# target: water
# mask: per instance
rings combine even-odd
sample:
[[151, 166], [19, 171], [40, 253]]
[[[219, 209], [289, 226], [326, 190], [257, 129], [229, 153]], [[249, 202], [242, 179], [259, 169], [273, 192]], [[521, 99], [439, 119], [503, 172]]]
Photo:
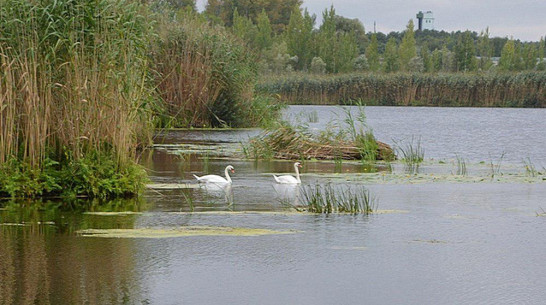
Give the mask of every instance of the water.
[[[133, 211], [133, 215], [59, 211], [56, 203], [45, 203], [43, 207], [22, 209], [8, 203], [0, 213], [0, 304], [48, 303], [53, 304], [457, 304], [541, 304], [546, 297], [542, 282], [546, 271], [543, 261], [546, 243], [542, 233], [546, 218], [538, 215], [546, 205], [546, 185], [540, 177], [524, 179], [521, 157], [529, 157], [539, 169], [545, 159], [546, 143], [541, 136], [544, 126], [542, 109], [475, 109], [366, 107], [368, 122], [379, 139], [387, 143], [420, 135], [428, 158], [421, 175], [407, 177], [397, 164], [393, 173], [381, 166], [376, 173], [366, 173], [369, 168], [357, 163], [344, 163], [340, 169], [331, 163], [304, 163], [302, 184], [367, 185], [383, 213], [368, 215], [313, 215], [291, 212], [284, 203], [298, 201], [299, 187], [273, 185], [272, 173], [289, 173], [294, 170], [290, 161], [254, 162], [228, 157], [239, 152], [239, 143], [260, 131], [252, 130], [221, 132], [172, 132], [157, 138], [157, 142], [166, 143], [141, 157], [154, 183], [175, 184], [195, 183], [192, 174], [221, 173], [228, 162], [236, 168], [231, 188], [194, 188], [148, 191], [141, 200], [118, 200], [105, 207], [93, 205], [90, 212]], [[75, 232], [82, 229], [137, 228], [174, 229], [182, 226], [206, 226], [262, 228], [292, 233], [260, 236], [199, 236], [155, 239], [80, 237]], [[332, 107], [298, 107], [289, 107], [285, 116], [293, 118], [303, 112], [317, 112], [319, 121], [308, 125], [321, 130], [339, 109]], [[486, 177], [483, 182], [468, 178], [461, 181], [452, 180], [454, 151], [468, 159], [470, 176]], [[487, 161], [504, 152], [502, 168], [503, 178], [487, 178]], [[197, 146], [182, 148], [168, 145], [182, 142]], [[210, 145], [222, 147], [223, 153], [207, 149]], [[192, 204], [195, 211], [206, 213], [189, 213]], [[202, 153], [186, 154], [193, 150]]]

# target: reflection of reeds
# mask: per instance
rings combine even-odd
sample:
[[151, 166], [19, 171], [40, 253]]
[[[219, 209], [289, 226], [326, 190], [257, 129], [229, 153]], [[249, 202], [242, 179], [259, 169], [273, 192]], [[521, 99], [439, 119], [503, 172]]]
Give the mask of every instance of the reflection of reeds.
[[367, 214], [372, 213], [375, 208], [375, 198], [371, 196], [370, 191], [363, 186], [354, 187], [348, 186], [334, 186], [331, 184], [322, 185], [318, 184], [313, 186], [305, 186], [300, 189], [302, 204], [306, 207], [308, 212], [325, 214], [336, 213]]

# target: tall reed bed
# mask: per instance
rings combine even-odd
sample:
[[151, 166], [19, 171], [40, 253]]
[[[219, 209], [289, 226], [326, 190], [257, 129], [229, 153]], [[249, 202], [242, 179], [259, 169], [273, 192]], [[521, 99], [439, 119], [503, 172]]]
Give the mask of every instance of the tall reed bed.
[[277, 112], [278, 108], [267, 96], [254, 97], [254, 87], [257, 77], [256, 57], [240, 40], [229, 33], [224, 27], [212, 26], [200, 16], [189, 11], [174, 14], [159, 21], [157, 43], [153, 44], [152, 52], [158, 92], [164, 104], [164, 113], [162, 125], [166, 127], [254, 126], [262, 123]]
[[140, 5], [136, 2], [107, 0], [87, 1], [60, 0], [56, 1], [0, 0], [0, 194], [15, 196], [32, 196], [70, 192], [74, 195], [105, 197], [134, 194], [143, 186], [144, 172], [134, 163], [137, 146], [148, 138], [151, 119], [148, 105], [152, 94], [147, 82], [147, 38], [150, 28]]
[[279, 76], [264, 75], [257, 86], [258, 91], [278, 94], [284, 102], [295, 104], [350, 104], [356, 101], [361, 101], [369, 105], [424, 106], [454, 106], [477, 107], [546, 107], [546, 72], [523, 72], [521, 73], [452, 74], [406, 74], [402, 73], [392, 74], [382, 74], [362, 73], [330, 75], [294, 74]]

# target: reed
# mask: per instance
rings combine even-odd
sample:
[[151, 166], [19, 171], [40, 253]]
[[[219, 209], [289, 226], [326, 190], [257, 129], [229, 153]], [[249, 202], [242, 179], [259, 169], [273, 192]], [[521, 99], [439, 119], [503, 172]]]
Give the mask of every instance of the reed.
[[400, 144], [396, 143], [396, 149], [399, 153], [404, 164], [405, 170], [409, 173], [417, 173], [419, 169], [420, 164], [424, 161], [424, 156], [425, 152], [423, 147], [421, 145], [421, 138], [415, 138], [413, 135], [410, 140], [404, 143]]
[[188, 11], [174, 14], [170, 17], [162, 16], [158, 23], [158, 37], [152, 48], [153, 67], [156, 73], [155, 80], [158, 94], [163, 102], [161, 109], [162, 115], [161, 126], [166, 127], [238, 127], [253, 126], [267, 123], [269, 119], [276, 116], [280, 106], [275, 100], [265, 95], [255, 96], [254, 85], [257, 78], [257, 61], [254, 54], [243, 43], [222, 27], [212, 26], [200, 15]]
[[305, 186], [300, 189], [302, 203], [306, 208], [308, 212], [323, 214], [339, 213], [362, 214], [371, 214], [376, 207], [376, 201], [368, 189], [363, 186], [349, 186], [347, 185], [335, 187], [331, 184], [322, 185], [318, 184], [313, 186], [309, 185]]
[[526, 176], [531, 177], [536, 177], [539, 173], [536, 168], [535, 166], [529, 157], [527, 157], [527, 158], [523, 160], [525, 172]]
[[457, 175], [466, 176], [467, 174], [466, 160], [462, 157], [458, 155], [456, 155], [457, 172], [456, 173]]
[[425, 73], [413, 74], [398, 73], [394, 74], [359, 73], [328, 75], [320, 75], [301, 73], [296, 73], [285, 75], [271, 75], [263, 76], [256, 87], [258, 91], [279, 95], [282, 101], [291, 104], [350, 104], [360, 101], [370, 105], [405, 106], [451, 106], [474, 107], [546, 107], [546, 72], [530, 71], [518, 73], [473, 73], [429, 74]]
[[491, 179], [492, 179], [497, 175], [501, 175], [501, 165], [505, 155], [505, 152], [503, 152], [500, 156], [498, 160], [494, 161], [490, 154], [489, 159], [490, 159], [489, 163], [489, 167]]
[[[79, 179], [85, 184], [94, 179], [118, 179], [117, 183], [109, 180], [101, 186], [79, 186], [79, 195], [106, 196], [132, 193], [143, 186], [143, 173], [134, 162], [138, 146], [148, 140], [151, 128], [148, 102], [151, 98], [147, 81], [148, 65], [146, 50], [149, 25], [141, 6], [137, 2], [103, 0], [90, 2], [58, 1], [0, 0], [0, 105], [0, 192], [12, 196], [34, 196], [46, 193], [62, 192], [68, 188], [74, 191], [73, 183]], [[123, 179], [138, 177], [133, 186]], [[65, 173], [69, 181], [61, 180]], [[90, 173], [99, 168], [102, 172]], [[24, 185], [33, 182], [35, 187]]]

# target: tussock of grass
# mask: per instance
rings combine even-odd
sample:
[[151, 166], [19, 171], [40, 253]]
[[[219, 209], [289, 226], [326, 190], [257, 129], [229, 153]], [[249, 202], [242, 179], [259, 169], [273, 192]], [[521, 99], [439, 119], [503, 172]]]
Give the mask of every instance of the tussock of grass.
[[324, 214], [337, 213], [364, 214], [372, 213], [376, 207], [375, 198], [371, 195], [369, 190], [363, 186], [354, 187], [350, 186], [343, 186], [335, 187], [331, 184], [323, 185], [318, 184], [313, 186], [304, 186], [301, 190], [301, 199], [302, 203], [306, 208], [308, 212]]

